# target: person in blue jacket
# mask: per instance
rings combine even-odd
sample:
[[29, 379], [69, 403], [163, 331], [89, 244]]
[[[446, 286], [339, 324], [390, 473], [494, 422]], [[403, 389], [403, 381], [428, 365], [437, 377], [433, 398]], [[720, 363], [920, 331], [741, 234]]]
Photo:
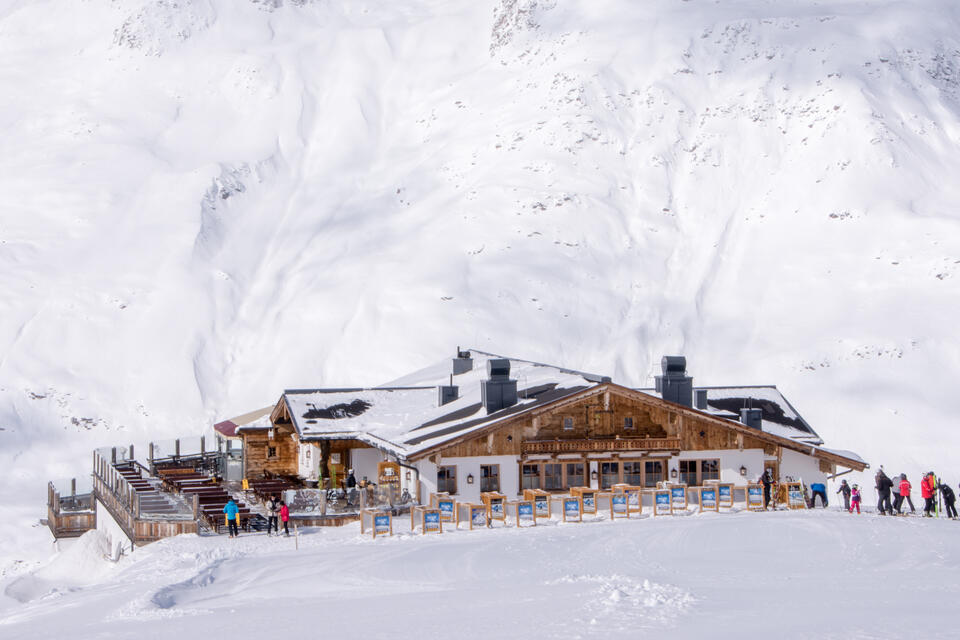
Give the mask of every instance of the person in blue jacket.
[[237, 504], [233, 499], [230, 499], [223, 509], [229, 529], [229, 537], [232, 538], [236, 537], [240, 534], [238, 530], [239, 510]]
[[825, 484], [819, 483], [811, 483], [810, 488], [812, 493], [811, 506], [815, 508], [817, 496], [820, 496], [824, 508], [828, 507], [828, 501]]

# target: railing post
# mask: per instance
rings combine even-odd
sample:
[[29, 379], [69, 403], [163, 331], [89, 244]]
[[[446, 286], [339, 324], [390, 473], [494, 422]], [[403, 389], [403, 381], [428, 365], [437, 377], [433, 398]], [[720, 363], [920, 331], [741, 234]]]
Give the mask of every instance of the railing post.
[[180, 450], [181, 452], [180, 444], [180, 440], [176, 438], [175, 443], [175, 457], [178, 458], [180, 457]]
[[203, 457], [205, 453], [205, 436], [201, 436], [200, 441], [201, 458], [204, 458]]
[[116, 447], [112, 447], [111, 454], [111, 462], [112, 464], [116, 464], [117, 458], [117, 452]]
[[152, 468], [153, 465], [154, 455], [154, 443], [150, 441], [149, 446], [149, 450], [148, 459]]
[[71, 497], [75, 497], [76, 495], [76, 478], [72, 478], [71, 481]]
[[199, 510], [199, 494], [193, 493], [192, 500], [193, 516], [195, 520], [198, 518]]
[[134, 507], [133, 512], [134, 510], [135, 517], [140, 518], [140, 501], [139, 494], [134, 494]]
[[129, 448], [129, 459], [131, 460], [135, 460], [134, 448], [134, 444], [131, 444]]

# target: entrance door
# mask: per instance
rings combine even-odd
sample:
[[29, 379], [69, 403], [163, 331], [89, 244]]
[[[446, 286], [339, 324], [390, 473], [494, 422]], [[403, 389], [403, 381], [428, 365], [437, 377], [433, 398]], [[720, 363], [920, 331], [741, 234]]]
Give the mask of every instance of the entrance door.
[[780, 478], [779, 473], [779, 462], [776, 460], [764, 460], [764, 469], [765, 471], [769, 470], [774, 480], [779, 481]]
[[619, 462], [611, 461], [605, 461], [600, 463], [600, 490], [609, 490], [613, 485], [620, 482], [620, 474], [619, 476], [620, 467]]

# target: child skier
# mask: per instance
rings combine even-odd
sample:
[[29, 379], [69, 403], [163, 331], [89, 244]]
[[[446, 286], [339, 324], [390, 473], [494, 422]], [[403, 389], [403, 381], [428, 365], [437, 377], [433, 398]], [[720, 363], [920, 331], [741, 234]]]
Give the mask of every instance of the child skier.
[[854, 484], [851, 490], [851, 503], [849, 511], [851, 514], [855, 508], [859, 515], [860, 513], [861, 493], [858, 485]]
[[941, 483], [939, 486], [946, 508], [947, 516], [954, 520], [958, 519], [955, 504], [956, 497], [952, 489], [948, 485]]

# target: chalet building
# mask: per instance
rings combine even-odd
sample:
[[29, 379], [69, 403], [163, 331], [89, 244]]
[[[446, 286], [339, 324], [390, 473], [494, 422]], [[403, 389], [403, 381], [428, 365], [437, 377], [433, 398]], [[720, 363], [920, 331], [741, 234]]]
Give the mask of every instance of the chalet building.
[[683, 357], [664, 357], [656, 389], [633, 389], [614, 383], [607, 377], [476, 351], [458, 351], [456, 357], [378, 388], [287, 389], [270, 411], [263, 410], [216, 426], [221, 435], [242, 441], [242, 476], [252, 478], [273, 475], [296, 477], [308, 483], [332, 476], [337, 484], [351, 467], [358, 480], [395, 483], [422, 502], [433, 492], [447, 492], [462, 501], [479, 502], [482, 491], [498, 491], [513, 499], [526, 488], [562, 492], [572, 487], [590, 486], [602, 490], [621, 483], [653, 488], [662, 480], [696, 486], [711, 480], [744, 484], [770, 468], [776, 478], [822, 483], [840, 468], [863, 471], [868, 465], [852, 452], [824, 448], [822, 439], [774, 386], [694, 387]]

